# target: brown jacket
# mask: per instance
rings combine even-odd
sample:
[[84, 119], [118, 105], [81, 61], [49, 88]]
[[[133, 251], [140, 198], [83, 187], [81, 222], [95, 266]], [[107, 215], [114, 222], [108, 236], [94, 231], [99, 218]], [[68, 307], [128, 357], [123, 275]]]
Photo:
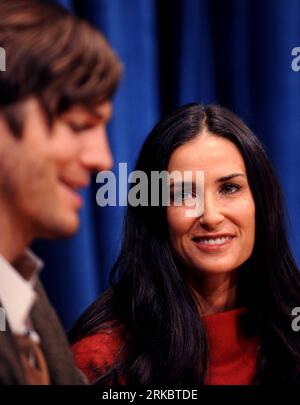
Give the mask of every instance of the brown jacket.
[[[36, 290], [38, 295], [38, 299], [33, 307], [31, 315], [34, 329], [40, 337], [41, 341], [41, 347], [47, 362], [51, 381], [51, 384], [60, 385], [80, 385], [85, 383], [84, 377], [75, 367], [72, 354], [69, 348], [68, 342], [58, 318], [49, 302], [47, 297], [40, 283], [38, 283]], [[0, 331], [0, 384], [5, 385], [15, 385], [26, 384], [24, 373], [19, 356], [14, 336], [11, 331], [8, 324], [6, 324], [6, 331]]]

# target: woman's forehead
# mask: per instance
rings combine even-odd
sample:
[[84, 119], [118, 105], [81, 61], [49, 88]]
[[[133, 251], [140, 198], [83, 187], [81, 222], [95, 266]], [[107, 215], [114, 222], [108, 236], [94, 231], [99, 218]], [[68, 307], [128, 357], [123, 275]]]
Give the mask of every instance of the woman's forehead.
[[202, 170], [208, 172], [222, 173], [225, 171], [229, 173], [237, 171], [245, 172], [245, 166], [243, 158], [237, 147], [230, 141], [225, 138], [211, 134], [202, 134], [196, 138], [177, 148], [173, 153], [170, 158], [168, 166], [168, 171], [177, 170]]

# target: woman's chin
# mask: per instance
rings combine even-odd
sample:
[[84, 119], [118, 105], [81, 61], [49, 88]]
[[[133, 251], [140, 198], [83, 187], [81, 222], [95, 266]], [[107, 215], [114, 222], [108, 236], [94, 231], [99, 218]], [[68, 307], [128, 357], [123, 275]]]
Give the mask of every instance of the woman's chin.
[[232, 272], [236, 268], [233, 264], [227, 263], [195, 263], [194, 268], [197, 272], [201, 273], [210, 274], [224, 274]]

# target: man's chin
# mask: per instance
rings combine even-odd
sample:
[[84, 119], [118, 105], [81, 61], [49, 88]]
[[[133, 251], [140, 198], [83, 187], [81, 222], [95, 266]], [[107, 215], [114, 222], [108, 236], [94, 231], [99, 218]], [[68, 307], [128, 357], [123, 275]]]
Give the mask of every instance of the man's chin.
[[79, 229], [80, 223], [78, 217], [77, 219], [71, 222], [65, 224], [65, 226], [61, 228], [61, 237], [65, 237], [65, 238], [73, 236]]
[[73, 215], [68, 218], [65, 217], [64, 220], [53, 220], [50, 226], [44, 228], [41, 233], [43, 238], [54, 239], [67, 238], [73, 236], [78, 231], [80, 224], [79, 218], [78, 215]]

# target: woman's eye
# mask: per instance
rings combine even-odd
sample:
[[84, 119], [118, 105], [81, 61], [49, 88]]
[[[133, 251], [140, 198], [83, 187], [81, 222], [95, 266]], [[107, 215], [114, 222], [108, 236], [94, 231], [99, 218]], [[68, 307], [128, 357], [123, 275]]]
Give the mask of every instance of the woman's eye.
[[232, 194], [240, 190], [241, 188], [242, 187], [236, 184], [225, 184], [227, 185], [223, 185], [221, 189], [221, 193], [226, 194]]
[[177, 202], [177, 203], [182, 201], [183, 203], [186, 201], [194, 199], [197, 197], [195, 193], [191, 192], [175, 192], [175, 193], [171, 195], [171, 199], [173, 202]]

